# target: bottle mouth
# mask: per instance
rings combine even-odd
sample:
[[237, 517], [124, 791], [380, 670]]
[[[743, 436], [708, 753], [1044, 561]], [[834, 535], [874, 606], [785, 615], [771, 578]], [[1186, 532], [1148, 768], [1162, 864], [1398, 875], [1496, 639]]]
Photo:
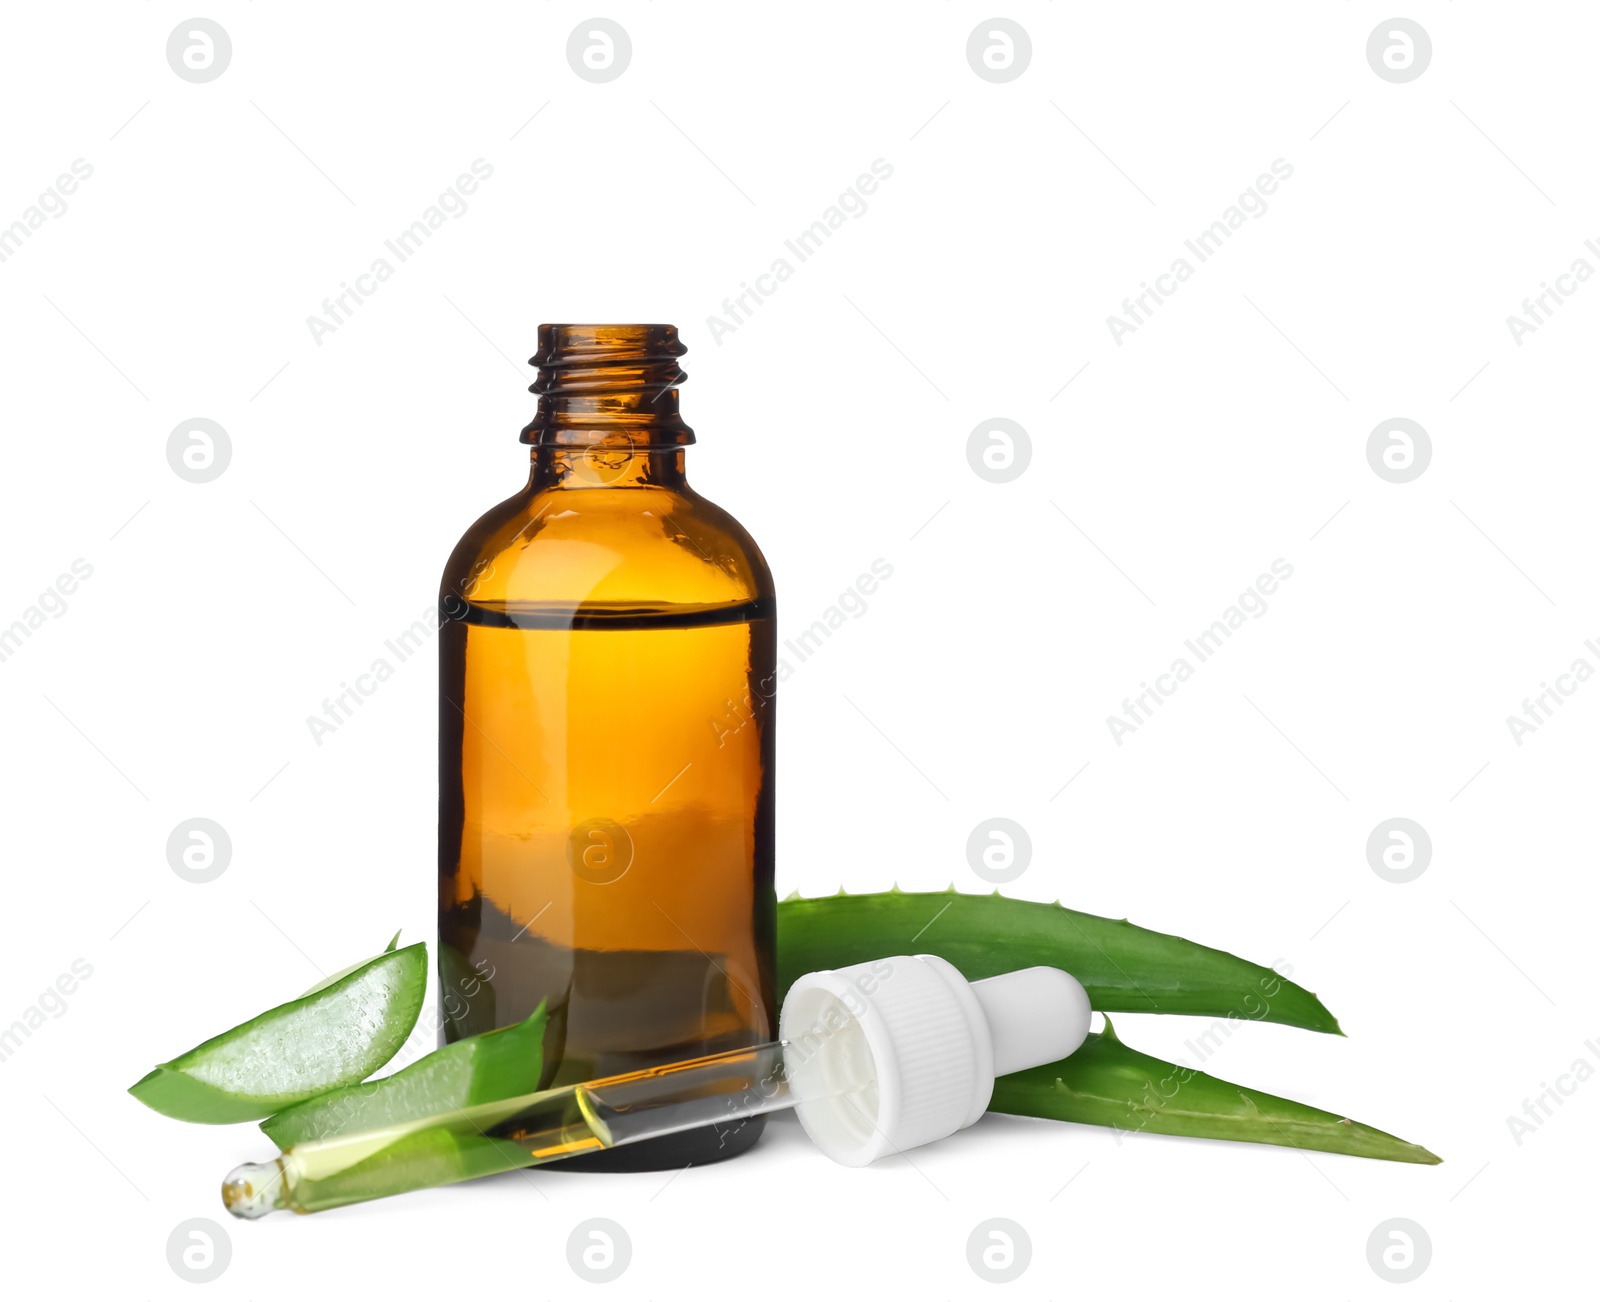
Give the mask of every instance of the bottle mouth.
[[543, 372], [530, 390], [539, 393], [549, 391], [546, 386], [565, 382], [559, 373], [576, 369], [637, 366], [643, 363], [658, 363], [676, 370], [676, 359], [688, 351], [679, 339], [677, 328], [669, 324], [541, 324], [538, 329], [538, 350], [528, 362]]
[[598, 443], [625, 444], [639, 450], [681, 447], [695, 442], [693, 432], [679, 417], [677, 386], [687, 378], [677, 361], [687, 350], [678, 337], [677, 327], [669, 324], [540, 324], [537, 351], [528, 361], [540, 371], [529, 390], [541, 397], [536, 418], [522, 431], [521, 442], [542, 446], [585, 447]]

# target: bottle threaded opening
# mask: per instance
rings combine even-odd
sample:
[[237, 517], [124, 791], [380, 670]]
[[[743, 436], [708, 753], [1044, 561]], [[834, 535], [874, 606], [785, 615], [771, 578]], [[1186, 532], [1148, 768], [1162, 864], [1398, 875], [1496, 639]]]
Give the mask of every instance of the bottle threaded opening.
[[687, 378], [677, 361], [687, 350], [678, 337], [677, 327], [666, 324], [542, 324], [538, 330], [539, 349], [529, 361], [540, 373], [529, 389], [540, 396], [538, 413], [521, 434], [521, 442], [544, 446], [576, 447], [625, 444], [636, 449], [680, 447], [695, 442], [693, 432], [679, 417], [677, 385]]

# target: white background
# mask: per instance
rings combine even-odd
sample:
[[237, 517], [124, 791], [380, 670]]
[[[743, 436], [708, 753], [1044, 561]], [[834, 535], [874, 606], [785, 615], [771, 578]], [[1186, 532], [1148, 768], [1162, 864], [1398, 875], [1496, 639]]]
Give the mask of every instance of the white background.
[[[184, 1128], [121, 1092], [150, 1066], [378, 947], [394, 928], [433, 941], [435, 658], [418, 655], [319, 747], [304, 722], [427, 607], [454, 539], [525, 478], [528, 357], [540, 321], [675, 321], [684, 333], [691, 481], [748, 525], [776, 572], [785, 636], [812, 622], [878, 556], [895, 575], [784, 687], [780, 707], [779, 890], [987, 888], [965, 863], [967, 833], [994, 815], [1027, 827], [1035, 857], [1010, 892], [1131, 919], [1291, 968], [1342, 1020], [1348, 1039], [1252, 1025], [1203, 1060], [1212, 1073], [1329, 1108], [1427, 1145], [1447, 1160], [1431, 1169], [990, 1117], [949, 1142], [863, 1172], [830, 1166], [785, 1122], [744, 1160], [672, 1176], [518, 1175], [315, 1217], [227, 1225], [233, 1258], [209, 1296], [588, 1296], [564, 1249], [575, 1224], [602, 1215], [626, 1227], [633, 1262], [608, 1295], [990, 1295], [965, 1258], [972, 1227], [996, 1215], [1024, 1226], [1034, 1255], [1009, 1295], [1389, 1296], [1365, 1245], [1391, 1216], [1424, 1226], [1433, 1261], [1406, 1296], [1465, 1298], [1583, 1284], [1600, 1084], [1561, 1074], [1599, 1062], [1591, 804], [1600, 685], [1584, 684], [1519, 747], [1505, 720], [1581, 655], [1596, 667], [1593, 375], [1600, 288], [1585, 285], [1518, 346], [1505, 318], [1600, 239], [1592, 9], [1415, 4], [1433, 62], [1408, 85], [1381, 80], [1364, 53], [1384, 6], [1009, 6], [1034, 47], [1023, 76], [993, 85], [965, 57], [984, 5], [694, 6], [622, 2], [604, 11], [631, 34], [632, 64], [608, 85], [580, 80], [564, 54], [582, 6], [212, 5], [234, 48], [222, 77], [191, 85], [167, 66], [167, 36], [190, 12], [170, 4], [9, 6], [0, 58], [0, 225], [18, 219], [80, 157], [94, 173], [0, 268], [6, 450], [0, 625], [20, 617], [77, 557], [94, 573], [1, 667], [9, 889], [0, 1025], [20, 1016], [78, 958], [94, 972], [0, 1068], [6, 1123], [5, 1284], [67, 1295], [191, 1296], [166, 1259], [173, 1227], [220, 1211], [220, 1175], [270, 1147], [251, 1127]], [[1256, 618], [1119, 747], [1105, 722], [1280, 556], [1295, 570]], [[1294, 175], [1139, 331], [1115, 343], [1105, 320], [1281, 157]], [[480, 157], [494, 174], [433, 240], [319, 346], [305, 322]], [[706, 321], [880, 157], [895, 169], [858, 216], [720, 344]], [[167, 867], [168, 832], [195, 815], [220, 821], [234, 842], [227, 872], [198, 886]], [[196, 415], [227, 429], [233, 460], [213, 483], [185, 483], [166, 464], [169, 432]], [[1382, 881], [1365, 858], [1368, 833], [1398, 815], [1429, 830], [1433, 861], [1415, 882]], [[968, 433], [998, 415], [1030, 432], [1032, 462], [1011, 484], [986, 483], [967, 464]], [[1398, 415], [1430, 432], [1433, 460], [1412, 483], [1389, 484], [1367, 465], [1368, 433]], [[1203, 1022], [1122, 1017], [1131, 1044], [1188, 1062]], [[1506, 1119], [1562, 1080], [1573, 1093], [1519, 1144]]]

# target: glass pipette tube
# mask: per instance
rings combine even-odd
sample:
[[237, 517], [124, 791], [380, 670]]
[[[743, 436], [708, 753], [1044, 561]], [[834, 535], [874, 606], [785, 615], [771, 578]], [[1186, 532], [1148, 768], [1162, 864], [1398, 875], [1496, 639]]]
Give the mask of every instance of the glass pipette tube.
[[[785, 1061], [785, 1042], [775, 1042], [579, 1084], [451, 1110], [378, 1128], [296, 1144], [268, 1163], [242, 1165], [231, 1172], [222, 1185], [223, 1203], [233, 1215], [251, 1220], [280, 1209], [305, 1213], [508, 1171], [699, 1127], [736, 1125], [742, 1119], [792, 1107], [799, 1101]], [[875, 1111], [870, 1055], [845, 1052], [831, 1062], [826, 1078], [807, 1074], [806, 1100], [861, 1094], [865, 1116]]]

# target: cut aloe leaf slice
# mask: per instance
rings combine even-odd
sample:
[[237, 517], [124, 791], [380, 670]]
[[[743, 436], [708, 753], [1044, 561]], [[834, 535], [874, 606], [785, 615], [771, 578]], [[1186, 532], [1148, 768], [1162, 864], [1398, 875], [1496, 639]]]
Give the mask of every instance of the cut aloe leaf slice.
[[382, 1079], [346, 1086], [294, 1105], [260, 1123], [262, 1131], [281, 1148], [355, 1132], [376, 1130], [473, 1105], [532, 1093], [540, 1087], [546, 1014], [543, 1004], [524, 1022], [455, 1042]]
[[[302, 998], [317, 993], [373, 961], [373, 958], [365, 958], [347, 966], [315, 983], [303, 993]], [[391, 953], [395, 951], [400, 933], [398, 930], [391, 939], [383, 953]]]
[[322, 988], [263, 1013], [161, 1065], [132, 1086], [129, 1092], [152, 1109], [181, 1120], [217, 1124], [260, 1119], [323, 1092], [361, 1081], [393, 1057], [409, 1035], [420, 1013], [427, 982], [426, 947], [420, 943], [378, 956]]

